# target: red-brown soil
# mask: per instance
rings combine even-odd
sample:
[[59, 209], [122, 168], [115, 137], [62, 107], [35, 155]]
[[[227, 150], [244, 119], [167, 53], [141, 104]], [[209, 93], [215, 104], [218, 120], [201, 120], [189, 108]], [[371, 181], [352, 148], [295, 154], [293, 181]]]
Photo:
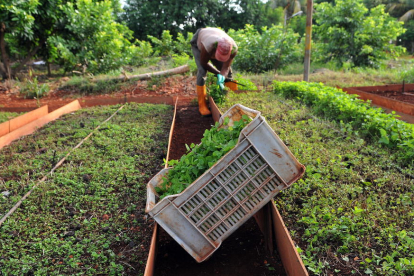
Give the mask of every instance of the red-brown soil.
[[370, 91], [369, 93], [375, 94], [379, 96], [385, 97], [400, 101], [412, 104], [414, 104], [414, 90], [411, 90], [403, 92], [401, 91]]
[[165, 78], [159, 85], [153, 85], [148, 81], [138, 81], [134, 84], [127, 87], [121, 90], [110, 94], [98, 95], [80, 95], [75, 91], [69, 91], [57, 89], [51, 90], [48, 94], [37, 101], [36, 99], [25, 99], [19, 92], [17, 87], [7, 90], [4, 85], [0, 85], [0, 111], [19, 112], [26, 112], [34, 109], [40, 106], [48, 105], [50, 112], [74, 100], [78, 99], [82, 107], [86, 107], [100, 105], [110, 105], [128, 102], [153, 103], [158, 104], [158, 103], [173, 104], [176, 97], [180, 97], [180, 102], [188, 102], [192, 99], [196, 98], [195, 83], [195, 77], [183, 76], [174, 76]]

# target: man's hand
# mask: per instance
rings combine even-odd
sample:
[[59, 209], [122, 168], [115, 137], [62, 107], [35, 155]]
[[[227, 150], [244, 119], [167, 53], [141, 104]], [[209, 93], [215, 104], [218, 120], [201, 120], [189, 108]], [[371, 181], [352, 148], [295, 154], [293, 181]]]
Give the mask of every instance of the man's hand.
[[224, 83], [226, 78], [222, 75], [221, 74], [217, 74], [217, 83], [222, 91], [224, 88]]

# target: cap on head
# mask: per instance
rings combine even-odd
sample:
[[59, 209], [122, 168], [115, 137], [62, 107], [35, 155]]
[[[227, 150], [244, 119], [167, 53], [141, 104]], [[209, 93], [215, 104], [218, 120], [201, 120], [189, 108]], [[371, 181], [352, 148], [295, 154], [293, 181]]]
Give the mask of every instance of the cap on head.
[[232, 44], [228, 39], [224, 37], [220, 37], [218, 41], [217, 48], [215, 54], [215, 58], [218, 60], [222, 62], [226, 62], [229, 58], [230, 57], [232, 48]]

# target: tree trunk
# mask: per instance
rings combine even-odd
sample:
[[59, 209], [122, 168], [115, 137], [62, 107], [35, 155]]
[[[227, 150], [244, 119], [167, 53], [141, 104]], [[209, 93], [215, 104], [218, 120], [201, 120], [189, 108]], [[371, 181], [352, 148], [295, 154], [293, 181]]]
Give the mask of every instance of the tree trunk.
[[112, 78], [114, 79], [127, 80], [125, 79], [147, 80], [153, 78], [151, 77], [167, 76], [171, 75], [180, 74], [187, 72], [191, 69], [188, 65], [182, 65], [184, 66], [177, 67], [172, 69], [150, 73], [128, 76], [125, 73], [123, 76]]
[[47, 65], [48, 77], [51, 77], [51, 66], [50, 62], [47, 61]]
[[6, 45], [4, 37], [5, 37], [5, 32], [6, 28], [4, 23], [0, 23], [0, 48], [2, 63], [3, 61], [3, 66], [0, 67], [0, 69], [3, 79], [9, 78], [11, 77], [11, 73], [10, 69], [9, 60], [6, 51]]
[[7, 75], [5, 67], [3, 63], [1, 61], [0, 63], [0, 75], [4, 81], [4, 79], [7, 79]]
[[16, 67], [15, 72], [18, 72], [23, 69], [27, 62], [29, 62], [32, 58], [42, 46], [46, 41], [44, 38], [33, 50], [32, 50], [20, 64]]

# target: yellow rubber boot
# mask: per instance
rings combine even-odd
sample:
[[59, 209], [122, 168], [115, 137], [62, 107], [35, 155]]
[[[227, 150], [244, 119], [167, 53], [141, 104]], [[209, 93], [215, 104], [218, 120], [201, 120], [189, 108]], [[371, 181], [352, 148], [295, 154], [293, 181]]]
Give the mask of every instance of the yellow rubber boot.
[[197, 90], [199, 107], [199, 111], [202, 116], [206, 116], [211, 115], [211, 113], [207, 105], [206, 100], [206, 86], [198, 86], [197, 84]]
[[238, 86], [237, 83], [231, 82], [225, 82], [225, 86], [229, 88], [229, 89], [233, 91], [238, 90]]

